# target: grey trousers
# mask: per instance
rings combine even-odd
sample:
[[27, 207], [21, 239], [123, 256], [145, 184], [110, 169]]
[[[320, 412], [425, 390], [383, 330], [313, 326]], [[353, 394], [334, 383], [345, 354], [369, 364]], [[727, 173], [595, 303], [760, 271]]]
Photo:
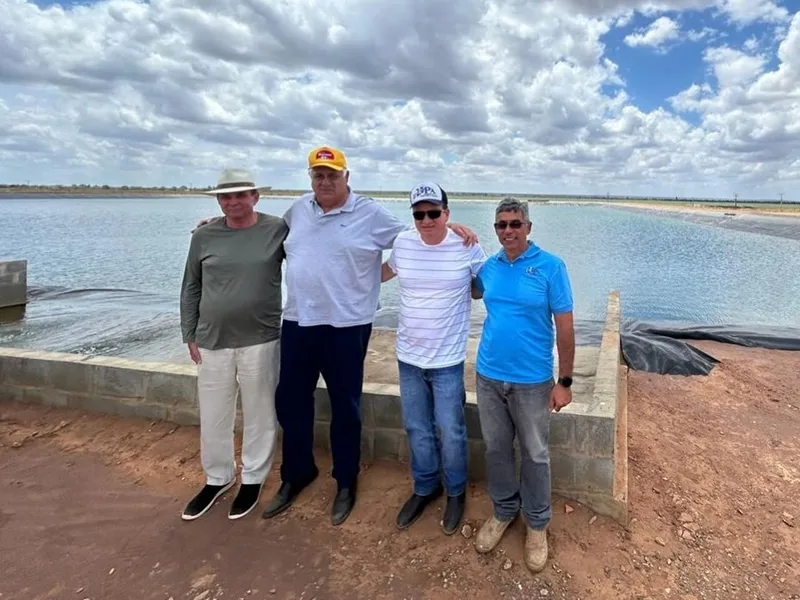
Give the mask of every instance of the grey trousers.
[[[551, 518], [551, 486], [548, 442], [550, 417], [549, 398], [554, 384], [552, 380], [537, 384], [516, 384], [489, 379], [477, 374], [477, 397], [482, 435], [486, 445], [486, 460], [489, 495], [493, 503], [496, 518], [503, 521], [513, 519], [521, 510], [528, 525], [534, 529], [545, 529]], [[519, 441], [521, 460], [519, 479], [517, 473], [514, 445], [515, 435]]]

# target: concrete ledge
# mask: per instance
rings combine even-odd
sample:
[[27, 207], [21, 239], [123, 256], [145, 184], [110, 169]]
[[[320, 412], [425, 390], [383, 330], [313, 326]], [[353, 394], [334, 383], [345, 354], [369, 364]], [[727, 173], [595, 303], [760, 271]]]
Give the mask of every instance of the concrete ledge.
[[27, 260], [11, 260], [9, 261], [0, 261], [0, 309], [27, 305]]
[[54, 406], [66, 406], [91, 411], [154, 419], [168, 420], [183, 424], [195, 424], [199, 422], [197, 403], [195, 369], [191, 366], [142, 362], [101, 356], [97, 357], [74, 354], [0, 348], [0, 400], [10, 400]]
[[[115, 358], [0, 348], [0, 400], [17, 401], [54, 406], [66, 406], [87, 410], [155, 420], [166, 420], [183, 425], [197, 425], [199, 421], [196, 385], [196, 368], [192, 365], [152, 363]], [[583, 393], [576, 391], [573, 403], [561, 412], [550, 414], [551, 475], [553, 492], [585, 504], [597, 512], [627, 524], [627, 400], [626, 369], [620, 364], [619, 329], [619, 296], [616, 292], [609, 295], [609, 308], [592, 389]], [[366, 382], [363, 387], [361, 413], [363, 426], [362, 450], [365, 461], [376, 458], [407, 461], [410, 455], [404, 426], [398, 385]], [[465, 415], [468, 437], [470, 471], [473, 481], [486, 477], [485, 451], [475, 394], [468, 393]], [[329, 449], [330, 403], [324, 382], [320, 381], [315, 398], [315, 440], [318, 447]]]

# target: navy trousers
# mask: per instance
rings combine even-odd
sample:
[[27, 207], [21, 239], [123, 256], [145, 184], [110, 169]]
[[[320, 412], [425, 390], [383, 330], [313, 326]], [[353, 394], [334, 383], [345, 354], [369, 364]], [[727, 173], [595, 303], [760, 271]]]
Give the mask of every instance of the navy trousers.
[[279, 382], [276, 393], [276, 407], [278, 420], [283, 430], [281, 477], [284, 482], [301, 485], [317, 472], [313, 454], [315, 409], [314, 394], [320, 373], [326, 384], [331, 404], [330, 438], [333, 461], [333, 476], [340, 487], [349, 487], [356, 483], [360, 467], [361, 433], [361, 417], [360, 409], [365, 357], [372, 328], [372, 324], [341, 328], [325, 325], [302, 327], [295, 321], [284, 320], [281, 333], [281, 361]]

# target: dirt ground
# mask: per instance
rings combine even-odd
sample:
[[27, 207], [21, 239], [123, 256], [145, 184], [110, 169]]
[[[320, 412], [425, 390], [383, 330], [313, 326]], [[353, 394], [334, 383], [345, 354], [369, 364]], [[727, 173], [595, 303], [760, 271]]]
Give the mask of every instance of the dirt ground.
[[[15, 404], [0, 404], [0, 599], [157, 600], [300, 599], [506, 598], [735, 600], [800, 598], [800, 394], [797, 390], [799, 354], [701, 343], [697, 345], [723, 360], [709, 377], [666, 377], [631, 371], [629, 380], [630, 526], [627, 530], [575, 503], [554, 498], [554, 517], [549, 534], [551, 556], [546, 571], [535, 577], [522, 564], [522, 527], [518, 519], [495, 553], [481, 558], [462, 534], [446, 538], [438, 527], [442, 509], [428, 513], [405, 533], [394, 530], [394, 516], [409, 490], [409, 478], [404, 465], [379, 462], [365, 464], [358, 503], [348, 522], [336, 529], [329, 524], [329, 505], [333, 486], [326, 457], [319, 456], [322, 475], [286, 514], [268, 521], [255, 512], [239, 522], [226, 519], [231, 494], [200, 520], [187, 524], [178, 518], [183, 505], [201, 483], [196, 428]], [[490, 513], [490, 504], [479, 481], [469, 491], [467, 522], [474, 530]], [[277, 471], [272, 470], [261, 504], [276, 488]]]

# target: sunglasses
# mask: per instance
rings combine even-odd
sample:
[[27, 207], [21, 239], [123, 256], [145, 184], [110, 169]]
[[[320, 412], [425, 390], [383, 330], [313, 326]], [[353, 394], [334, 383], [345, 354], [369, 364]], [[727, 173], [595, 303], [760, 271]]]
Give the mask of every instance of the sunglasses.
[[517, 230], [527, 223], [517, 219], [510, 221], [506, 221], [502, 220], [494, 223], [494, 228], [498, 231], [502, 231], [509, 227], [512, 229]]
[[440, 209], [429, 209], [431, 210], [419, 211], [413, 211], [413, 215], [414, 219], [418, 221], [422, 221], [426, 215], [432, 220], [435, 220], [441, 217], [443, 211]]

